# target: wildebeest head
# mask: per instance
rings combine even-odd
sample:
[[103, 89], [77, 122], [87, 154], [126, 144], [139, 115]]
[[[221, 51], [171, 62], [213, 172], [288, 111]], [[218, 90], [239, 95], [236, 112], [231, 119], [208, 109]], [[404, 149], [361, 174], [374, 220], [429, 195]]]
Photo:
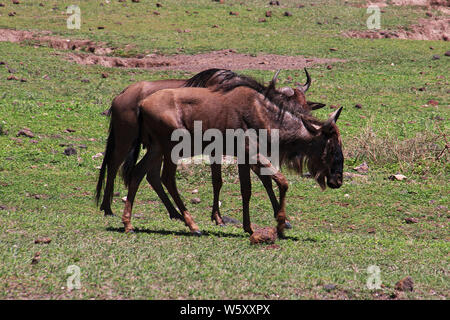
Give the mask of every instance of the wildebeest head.
[[331, 188], [340, 188], [343, 182], [343, 165], [344, 159], [342, 149], [342, 144], [340, 134], [336, 122], [342, 110], [342, 106], [332, 114], [328, 120], [319, 126], [312, 124], [307, 121], [303, 121], [305, 127], [312, 136], [311, 151], [308, 155], [308, 168], [310, 172], [322, 188], [323, 190], [327, 186]]
[[305, 95], [311, 84], [311, 78], [306, 68], [305, 67], [305, 71], [307, 79], [306, 83], [293, 88], [289, 87], [283, 87], [276, 90], [276, 83], [280, 70], [277, 71], [267, 89], [267, 92], [274, 91], [282, 93], [286, 102], [291, 105], [298, 109], [300, 109], [304, 112], [308, 113], [312, 110], [316, 110], [321, 108], [325, 106], [325, 104], [309, 101], [308, 102]]

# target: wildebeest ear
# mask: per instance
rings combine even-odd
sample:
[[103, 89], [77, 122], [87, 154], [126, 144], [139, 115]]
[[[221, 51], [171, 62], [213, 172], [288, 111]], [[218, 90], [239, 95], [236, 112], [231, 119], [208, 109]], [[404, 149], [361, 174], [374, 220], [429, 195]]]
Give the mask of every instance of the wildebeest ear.
[[332, 125], [334, 122], [334, 124], [336, 123], [343, 108], [344, 107], [340, 107], [340, 108], [331, 114], [328, 120], [324, 123], [322, 127], [322, 131], [326, 133], [330, 133], [332, 129]]
[[315, 126], [308, 121], [303, 120], [300, 116], [300, 118], [303, 124], [310, 134], [315, 135], [319, 132], [320, 127]]
[[316, 110], [324, 107], [325, 106], [327, 105], [325, 104], [316, 102], [308, 101], [307, 100], [307, 104], [311, 109], [312, 110]]
[[295, 94], [294, 90], [290, 87], [282, 87], [284, 88], [280, 88], [279, 91], [288, 97], [290, 97], [294, 95]]

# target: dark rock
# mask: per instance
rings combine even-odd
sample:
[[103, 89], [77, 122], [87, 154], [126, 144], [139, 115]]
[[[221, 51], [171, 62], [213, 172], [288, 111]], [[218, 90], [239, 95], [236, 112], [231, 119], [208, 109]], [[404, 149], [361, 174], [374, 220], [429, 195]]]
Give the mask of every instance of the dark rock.
[[435, 60], [441, 59], [440, 58], [440, 56], [438, 55], [433, 55], [432, 59]]
[[72, 147], [69, 147], [64, 150], [64, 154], [67, 156], [76, 155], [77, 153], [76, 149]]

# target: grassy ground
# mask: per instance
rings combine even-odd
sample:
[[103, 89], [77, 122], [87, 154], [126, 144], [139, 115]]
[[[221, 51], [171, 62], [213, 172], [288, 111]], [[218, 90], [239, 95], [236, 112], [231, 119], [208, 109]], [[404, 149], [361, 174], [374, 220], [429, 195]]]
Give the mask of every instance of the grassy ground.
[[[0, 211], [0, 298], [129, 298], [133, 299], [202, 298], [220, 299], [381, 298], [447, 299], [449, 291], [449, 173], [448, 152], [436, 162], [435, 157], [445, 144], [441, 132], [449, 132], [448, 58], [442, 54], [449, 48], [446, 42], [430, 41], [347, 39], [339, 35], [341, 31], [365, 28], [366, 9], [345, 5], [340, 1], [330, 1], [324, 6], [293, 7], [294, 1], [285, 1], [287, 8], [269, 8], [264, 1], [251, 1], [244, 7], [231, 0], [232, 6], [205, 1], [163, 1], [163, 8], [156, 8], [154, 1], [128, 2], [126, 7], [114, 0], [103, 6], [91, 1], [50, 1], [40, 8], [38, 0], [0, 8], [0, 27], [33, 30], [52, 30], [56, 34], [81, 39], [95, 39], [123, 49], [120, 53], [126, 56], [139, 52], [192, 53], [228, 48], [251, 53], [301, 54], [306, 56], [343, 58], [347, 62], [334, 64], [331, 71], [319, 64], [310, 70], [315, 81], [308, 96], [313, 100], [346, 107], [339, 121], [347, 157], [345, 172], [367, 160], [370, 168], [368, 175], [347, 180], [341, 189], [322, 192], [311, 180], [289, 175], [288, 214], [294, 228], [287, 232], [288, 239], [276, 241], [277, 246], [252, 246], [243, 230], [234, 226], [216, 227], [209, 220], [212, 192], [208, 167], [198, 166], [179, 170], [177, 182], [192, 213], [204, 233], [201, 238], [191, 237], [182, 223], [170, 221], [156, 195], [147, 184], [142, 184], [134, 211], [135, 234], [123, 234], [120, 216], [126, 189], [118, 182], [114, 206], [117, 217], [104, 218], [92, 202], [100, 159], [91, 157], [104, 150], [109, 120], [100, 114], [126, 85], [138, 80], [188, 76], [182, 72], [155, 72], [144, 70], [79, 66], [65, 61], [50, 48], [0, 42], [0, 59], [28, 82], [7, 81], [8, 69], [0, 65], [0, 204], [4, 209]], [[241, 219], [241, 202], [235, 167], [224, 169], [225, 182], [221, 197], [223, 214]], [[274, 225], [270, 203], [261, 184], [254, 180], [251, 204], [252, 222], [261, 226]], [[424, 9], [415, 7], [386, 7], [382, 17], [382, 28], [413, 24], [424, 15]], [[65, 30], [65, 5], [79, 3], [82, 11], [82, 30]], [[67, 267], [74, 264], [81, 269], [81, 290], [67, 291]], [[380, 266], [382, 287], [379, 291], [366, 288], [369, 265]], [[394, 283], [408, 275], [415, 281], [414, 292], [395, 293]], [[420, 136], [433, 138], [427, 152], [412, 144]], [[267, 80], [274, 73], [247, 69], [246, 74]], [[35, 138], [16, 137], [16, 133], [26, 126], [35, 133]], [[199, 189], [200, 204], [190, 205], [191, 189]], [[280, 74], [281, 83], [289, 83], [286, 77], [300, 75], [301, 71], [287, 71]], [[73, 144], [78, 155], [65, 156], [63, 144]], [[276, 13], [267, 23], [257, 23], [267, 9]], [[387, 176], [400, 172], [409, 178], [404, 181], [390, 181]], [[34, 244], [38, 237], [51, 237], [51, 244]], [[411, 150], [394, 148], [403, 141], [411, 141]], [[370, 153], [360, 145], [363, 140], [373, 141]], [[416, 217], [419, 223], [405, 224], [406, 217]], [[317, 111], [317, 117], [325, 118], [330, 109]], [[30, 264], [37, 251], [41, 257], [38, 264]], [[382, 150], [389, 150], [394, 155], [388, 162]], [[327, 284], [336, 284], [336, 289], [328, 291], [322, 287]], [[191, 29], [190, 33], [177, 33], [176, 28]], [[430, 99], [438, 101], [438, 107], [427, 104]], [[287, 9], [293, 13], [292, 17], [281, 16]], [[413, 161], [404, 155], [417, 152]], [[440, 60], [431, 60], [433, 54], [440, 54]], [[229, 11], [238, 11], [240, 16], [230, 16]], [[9, 11], [16, 11], [16, 17], [8, 17]], [[108, 72], [109, 78], [101, 78], [101, 72]], [[363, 109], [353, 108], [359, 102]]]

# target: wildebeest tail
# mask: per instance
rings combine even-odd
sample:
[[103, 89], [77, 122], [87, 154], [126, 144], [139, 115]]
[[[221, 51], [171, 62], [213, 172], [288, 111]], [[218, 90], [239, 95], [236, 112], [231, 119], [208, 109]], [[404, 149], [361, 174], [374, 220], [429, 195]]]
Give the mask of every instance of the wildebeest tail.
[[133, 171], [140, 154], [142, 139], [141, 135], [142, 117], [140, 110], [138, 108], [138, 136], [134, 141], [129, 151], [124, 163], [122, 167], [122, 176], [125, 186], [127, 187], [130, 185], [133, 174]]
[[111, 120], [109, 128], [109, 133], [105, 150], [105, 152], [102, 164], [100, 169], [98, 181], [96, 189], [96, 195], [95, 197], [97, 205], [99, 201], [103, 187], [103, 183], [105, 178], [106, 171], [113, 154], [115, 146], [114, 134], [114, 130], [113, 125]]

